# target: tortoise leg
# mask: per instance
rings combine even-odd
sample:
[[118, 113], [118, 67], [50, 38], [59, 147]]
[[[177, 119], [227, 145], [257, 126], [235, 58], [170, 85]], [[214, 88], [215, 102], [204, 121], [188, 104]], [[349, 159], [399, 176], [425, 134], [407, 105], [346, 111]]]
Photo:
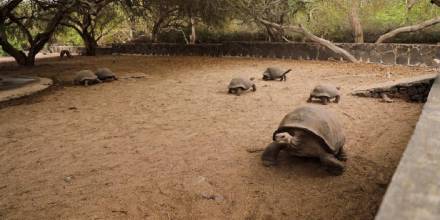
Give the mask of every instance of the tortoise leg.
[[344, 149], [345, 148], [341, 148], [337, 155], [336, 156], [337, 159], [341, 161], [347, 161], [348, 156], [347, 155]]
[[252, 89], [254, 93], [257, 89], [256, 90], [256, 85], [254, 85], [256, 84], [252, 85]]
[[96, 82], [99, 83], [103, 83], [103, 81], [99, 79], [97, 79]]
[[268, 166], [273, 166], [277, 164], [277, 160], [279, 153], [284, 147], [284, 146], [279, 144], [275, 142], [273, 142], [267, 146], [261, 157], [263, 162], [263, 165]]
[[311, 94], [309, 98], [307, 101], [309, 103], [311, 103], [313, 98], [313, 96]]
[[118, 79], [115, 75], [114, 78], [113, 76], [114, 80], [118, 80]]
[[89, 80], [84, 80], [84, 86], [87, 86], [85, 87], [89, 86]]
[[238, 88], [234, 91], [236, 91], [236, 95], [239, 96], [243, 93], [243, 89], [242, 88]]
[[339, 95], [335, 97], [335, 103], [339, 103], [340, 99], [340, 96]]
[[327, 105], [329, 103], [329, 99], [326, 97], [321, 97], [320, 99], [322, 104], [325, 105]]
[[329, 154], [327, 154], [320, 157], [320, 160], [323, 165], [326, 166], [326, 169], [330, 174], [335, 175], [341, 175], [345, 170], [345, 165], [334, 156], [335, 155]]
[[233, 89], [229, 89], [228, 92], [228, 94], [233, 94]]

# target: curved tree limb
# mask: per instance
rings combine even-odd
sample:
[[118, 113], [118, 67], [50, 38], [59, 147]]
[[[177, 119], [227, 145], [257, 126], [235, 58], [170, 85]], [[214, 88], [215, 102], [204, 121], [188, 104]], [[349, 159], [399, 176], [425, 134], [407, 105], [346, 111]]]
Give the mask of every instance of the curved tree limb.
[[301, 25], [294, 26], [294, 25], [283, 26], [275, 23], [270, 22], [260, 18], [257, 18], [260, 22], [266, 25], [269, 25], [275, 28], [280, 29], [286, 29], [295, 32], [303, 34], [305, 37], [326, 47], [332, 51], [342, 56], [348, 60], [352, 62], [357, 63], [359, 62], [354, 56], [344, 49], [337, 46], [331, 42], [325, 39], [319, 37], [315, 35], [309, 31]]
[[381, 43], [401, 33], [413, 32], [432, 26], [438, 23], [440, 23], [440, 17], [438, 17], [433, 19], [425, 21], [421, 23], [414, 25], [403, 27], [398, 28], [380, 36], [376, 42], [375, 41], [376, 44]]

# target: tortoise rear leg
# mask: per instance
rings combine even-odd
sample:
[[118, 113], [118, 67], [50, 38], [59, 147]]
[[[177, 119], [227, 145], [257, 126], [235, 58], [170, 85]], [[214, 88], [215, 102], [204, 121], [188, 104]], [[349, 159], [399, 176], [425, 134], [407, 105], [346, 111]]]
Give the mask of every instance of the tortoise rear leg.
[[321, 102], [323, 105], [327, 105], [329, 102], [329, 98], [327, 97], [320, 97]]
[[347, 155], [344, 149], [345, 148], [341, 148], [337, 155], [336, 156], [337, 159], [341, 161], [347, 161], [348, 156]]
[[263, 165], [268, 166], [273, 166], [277, 164], [277, 160], [279, 153], [284, 147], [284, 146], [279, 144], [275, 142], [272, 142], [272, 143], [268, 145], [262, 155]]
[[339, 103], [340, 99], [340, 96], [338, 94], [335, 98], [335, 103]]
[[252, 89], [254, 93], [257, 89], [256, 90], [256, 85], [254, 85], [256, 84], [252, 85]]
[[320, 157], [320, 160], [323, 165], [326, 166], [326, 169], [330, 174], [335, 175], [341, 175], [345, 170], [345, 165], [334, 156], [335, 155], [329, 154], [327, 154]]

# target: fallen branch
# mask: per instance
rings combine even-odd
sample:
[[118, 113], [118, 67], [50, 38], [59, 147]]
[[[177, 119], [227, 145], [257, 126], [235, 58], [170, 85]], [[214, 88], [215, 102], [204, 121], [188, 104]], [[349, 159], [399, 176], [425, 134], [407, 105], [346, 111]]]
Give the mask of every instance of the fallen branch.
[[440, 23], [440, 17], [438, 17], [433, 19], [425, 21], [421, 23], [414, 25], [403, 27], [398, 28], [387, 33], [383, 35], [381, 35], [375, 43], [377, 44], [382, 43], [387, 40], [401, 33], [413, 32], [432, 26], [438, 23]]
[[260, 22], [266, 25], [272, 26], [272, 27], [283, 30], [284, 29], [291, 30], [291, 31], [303, 34], [305, 37], [326, 47], [332, 51], [342, 56], [348, 60], [352, 62], [357, 63], [359, 62], [354, 56], [344, 49], [337, 46], [331, 42], [325, 39], [319, 37], [315, 35], [306, 29], [301, 25], [294, 26], [294, 25], [283, 26], [275, 23], [270, 22], [266, 20], [259, 18], [257, 18]]

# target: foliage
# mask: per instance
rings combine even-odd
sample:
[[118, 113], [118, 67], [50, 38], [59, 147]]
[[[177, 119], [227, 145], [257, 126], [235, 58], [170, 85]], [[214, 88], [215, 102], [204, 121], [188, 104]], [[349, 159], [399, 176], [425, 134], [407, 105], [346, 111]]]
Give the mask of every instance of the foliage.
[[[349, 0], [193, 0], [61, 0], [54, 1], [39, 0], [2, 0], [0, 4], [0, 10], [12, 2], [20, 2], [11, 12], [1, 14], [0, 28], [4, 41], [17, 51], [26, 51], [33, 48], [34, 52], [39, 52], [41, 44], [37, 44], [36, 38], [45, 34], [54, 16], [60, 10], [65, 10], [77, 3], [75, 10], [64, 12], [62, 23], [69, 23], [75, 20], [74, 25], [80, 32], [58, 25], [54, 34], [50, 39], [45, 38], [49, 44], [85, 45], [86, 39], [80, 36], [87, 32], [97, 44], [109, 44], [113, 42], [125, 42], [141, 36], [145, 39], [152, 41], [185, 43], [185, 38], [197, 31], [198, 42], [249, 41], [268, 41], [301, 40], [301, 35], [287, 36], [283, 33], [258, 22], [258, 18], [281, 24], [302, 24], [315, 34], [332, 41], [347, 42], [353, 42], [352, 26], [350, 22], [350, 7], [353, 1]], [[418, 23], [435, 17], [440, 16], [440, 8], [432, 4], [430, 0], [360, 0], [359, 13], [366, 42], [373, 42], [382, 34], [399, 27]], [[393, 38], [393, 42], [416, 42], [437, 43], [440, 35], [440, 27], [434, 26], [418, 32], [399, 35]], [[0, 50], [0, 55], [4, 55], [6, 51]], [[90, 25], [83, 25], [90, 20]], [[99, 7], [103, 2], [105, 7]]]

